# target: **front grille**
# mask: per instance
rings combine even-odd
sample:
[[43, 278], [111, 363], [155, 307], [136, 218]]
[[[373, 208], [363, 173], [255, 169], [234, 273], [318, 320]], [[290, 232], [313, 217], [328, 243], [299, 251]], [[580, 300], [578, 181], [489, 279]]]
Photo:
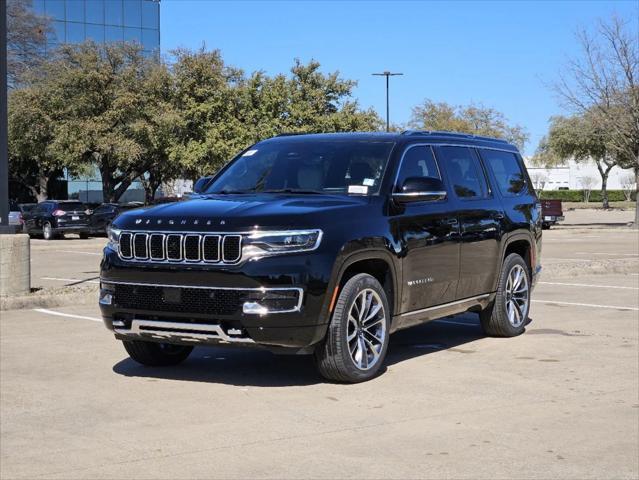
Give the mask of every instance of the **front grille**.
[[119, 252], [122, 259], [128, 260], [158, 262], [218, 263], [231, 264], [237, 263], [241, 260], [242, 252], [242, 235], [236, 234], [206, 234], [190, 233], [186, 234], [174, 233], [132, 232], [121, 232], [119, 239]]
[[246, 294], [240, 290], [214, 289], [179, 287], [170, 287], [139, 285], [115, 284], [114, 302], [117, 307], [138, 310], [219, 315], [232, 315], [241, 312], [242, 301]]

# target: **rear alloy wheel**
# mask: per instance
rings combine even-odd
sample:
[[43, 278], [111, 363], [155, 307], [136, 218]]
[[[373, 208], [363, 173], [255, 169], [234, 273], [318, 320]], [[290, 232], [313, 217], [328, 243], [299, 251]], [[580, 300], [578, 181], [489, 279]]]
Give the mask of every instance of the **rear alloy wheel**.
[[517, 254], [511, 254], [505, 259], [501, 273], [497, 293], [493, 305], [480, 313], [481, 325], [487, 335], [506, 337], [516, 336], [524, 332], [527, 323], [530, 304], [530, 280], [528, 267], [522, 257]]
[[43, 226], [43, 236], [45, 240], [51, 240], [55, 238], [55, 237], [52, 226], [49, 222], [46, 222]]
[[188, 346], [160, 343], [140, 341], [123, 341], [124, 348], [132, 359], [141, 364], [148, 366], [169, 366], [178, 364], [182, 362], [189, 356], [193, 349], [193, 346]]
[[384, 289], [375, 278], [367, 274], [358, 274], [347, 281], [338, 298], [324, 343], [315, 352], [316, 362], [320, 372], [326, 379], [352, 383], [364, 381], [374, 377], [380, 369], [386, 355], [389, 340], [390, 310]]

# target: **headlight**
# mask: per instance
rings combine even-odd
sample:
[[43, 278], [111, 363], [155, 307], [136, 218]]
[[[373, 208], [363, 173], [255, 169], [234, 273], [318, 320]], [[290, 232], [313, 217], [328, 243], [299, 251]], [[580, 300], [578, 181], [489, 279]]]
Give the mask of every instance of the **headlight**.
[[301, 252], [315, 250], [320, 244], [322, 237], [322, 230], [293, 230], [291, 231], [257, 232], [249, 235], [244, 239], [243, 254], [243, 258], [247, 259], [256, 258], [264, 256]]
[[107, 230], [107, 234], [108, 240], [107, 246], [111, 248], [116, 251], [118, 251], [119, 245], [119, 239], [121, 231], [122, 230], [111, 227], [110, 226]]

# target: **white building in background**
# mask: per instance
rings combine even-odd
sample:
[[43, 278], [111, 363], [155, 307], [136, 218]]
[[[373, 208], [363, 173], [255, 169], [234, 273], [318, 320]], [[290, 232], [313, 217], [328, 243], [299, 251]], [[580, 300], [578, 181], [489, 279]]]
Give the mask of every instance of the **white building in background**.
[[[595, 164], [591, 162], [583, 163], [578, 163], [572, 160], [568, 161], [565, 165], [549, 168], [537, 166], [532, 164], [529, 157], [524, 159], [531, 179], [536, 189], [543, 190], [581, 190], [589, 182], [589, 189], [596, 190], [601, 189], [601, 176]], [[627, 182], [630, 181], [634, 184], [634, 173], [632, 169], [622, 169], [616, 166], [611, 169], [608, 177], [607, 190], [622, 190]]]

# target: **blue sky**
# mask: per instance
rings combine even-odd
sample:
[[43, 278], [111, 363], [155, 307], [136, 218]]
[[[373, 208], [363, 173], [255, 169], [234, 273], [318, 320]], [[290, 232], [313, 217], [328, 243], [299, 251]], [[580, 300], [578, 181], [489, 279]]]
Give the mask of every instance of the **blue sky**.
[[295, 57], [305, 61], [317, 59], [325, 72], [339, 70], [343, 77], [359, 81], [354, 95], [363, 107], [373, 106], [381, 115], [385, 115], [384, 78], [371, 76], [372, 72], [387, 70], [403, 72], [404, 76], [391, 79], [391, 122], [402, 123], [409, 121], [412, 107], [426, 98], [455, 104], [480, 103], [501, 110], [510, 121], [524, 126], [531, 135], [525, 153], [533, 153], [541, 136], [546, 132], [548, 118], [563, 111], [548, 85], [556, 78], [566, 57], [577, 52], [574, 34], [577, 28], [594, 26], [597, 19], [610, 17], [613, 13], [638, 23], [638, 1], [602, 1], [472, 2], [458, 1], [444, 2], [362, 1], [340, 2], [249, 1], [161, 0], [161, 43], [164, 53], [176, 47], [198, 48], [204, 43], [211, 49], [220, 49], [226, 62], [250, 72], [261, 69], [271, 74], [289, 71]]

